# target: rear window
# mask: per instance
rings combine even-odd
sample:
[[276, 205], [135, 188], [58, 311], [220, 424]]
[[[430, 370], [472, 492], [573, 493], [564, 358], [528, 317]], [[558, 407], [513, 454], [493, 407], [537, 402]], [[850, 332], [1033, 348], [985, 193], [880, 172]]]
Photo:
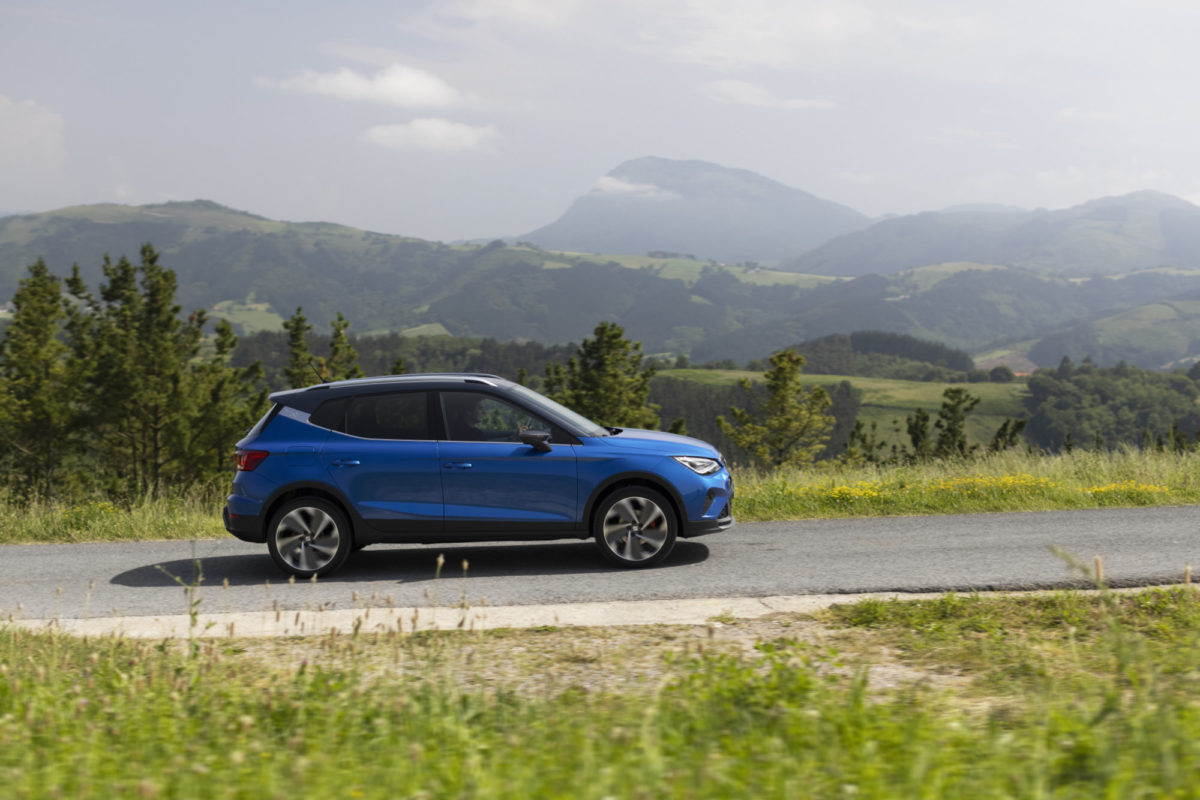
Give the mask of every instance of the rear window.
[[323, 403], [310, 415], [309, 422], [314, 425], [336, 431], [345, 431], [345, 411], [347, 403], [347, 398], [340, 398]]
[[345, 415], [345, 433], [364, 438], [398, 440], [430, 440], [434, 438], [430, 429], [428, 407], [428, 395], [423, 392], [370, 395], [351, 399]]

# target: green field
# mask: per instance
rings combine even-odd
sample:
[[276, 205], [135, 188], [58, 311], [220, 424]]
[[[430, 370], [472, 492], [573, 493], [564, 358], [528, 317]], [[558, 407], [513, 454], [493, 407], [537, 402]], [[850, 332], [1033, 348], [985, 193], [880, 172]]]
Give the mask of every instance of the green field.
[[[684, 258], [666, 258], [647, 256], [612, 254], [560, 253], [562, 257], [579, 258], [598, 263], [612, 262], [629, 269], [650, 270], [660, 278], [680, 280], [692, 286], [699, 280], [704, 270], [716, 268], [733, 275], [743, 282], [755, 285], [786, 285], [801, 288], [811, 288], [844, 279], [839, 278], [780, 271], [766, 268], [724, 264], [716, 265], [706, 261]], [[550, 257], [542, 266], [547, 269], [565, 268], [573, 265], [562, 259]]]
[[270, 304], [247, 301], [243, 303], [227, 300], [215, 304], [211, 310], [211, 316], [216, 319], [224, 319], [234, 325], [239, 326], [245, 335], [261, 331], [277, 331], [282, 329], [284, 318], [270, 308]]
[[[949, 383], [909, 381], [851, 376], [804, 374], [801, 381], [808, 386], [818, 385], [828, 387], [847, 380], [863, 393], [859, 418], [866, 427], [876, 422], [879, 437], [889, 442], [907, 442], [904, 426], [905, 419], [919, 407], [925, 409], [935, 419], [941, 406], [944, 391], [951, 386], [966, 388], [969, 393], [980, 398], [980, 403], [968, 417], [967, 432], [970, 441], [986, 445], [1006, 418], [1019, 418], [1027, 416], [1021, 404], [1026, 388], [1024, 383]], [[659, 375], [711, 385], [732, 385], [743, 378], [754, 382], [763, 380], [763, 373], [737, 370], [672, 369], [660, 371]], [[895, 425], [899, 426], [899, 436], [894, 431]]]

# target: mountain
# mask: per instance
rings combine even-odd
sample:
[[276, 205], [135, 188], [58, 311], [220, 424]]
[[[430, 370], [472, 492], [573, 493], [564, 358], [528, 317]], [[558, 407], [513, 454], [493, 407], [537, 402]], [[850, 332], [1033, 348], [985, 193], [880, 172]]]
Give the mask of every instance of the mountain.
[[970, 261], [1028, 268], [1050, 276], [1079, 277], [1122, 274], [1141, 269], [1169, 266], [1184, 268], [1200, 268], [1200, 208], [1179, 198], [1156, 192], [1144, 191], [1122, 196], [1098, 199], [1068, 209], [1027, 211], [999, 208], [959, 208], [892, 218], [837, 238], [785, 263], [780, 268], [803, 273], [845, 276], [894, 273], [907, 268], [947, 262]]
[[545, 248], [577, 252], [642, 254], [652, 252], [683, 253], [727, 263], [775, 262], [820, 245], [833, 237], [865, 228], [871, 220], [854, 210], [800, 191], [746, 170], [728, 168], [701, 161], [645, 157], [623, 163], [596, 182], [590, 191], [577, 199], [557, 221], [518, 238]]

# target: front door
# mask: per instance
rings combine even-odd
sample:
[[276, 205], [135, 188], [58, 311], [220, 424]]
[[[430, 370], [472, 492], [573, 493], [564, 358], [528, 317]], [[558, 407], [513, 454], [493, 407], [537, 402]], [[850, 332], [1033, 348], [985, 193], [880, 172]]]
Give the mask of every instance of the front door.
[[569, 443], [550, 441], [550, 451], [541, 451], [519, 441], [519, 434], [525, 430], [552, 430], [549, 423], [521, 407], [489, 394], [465, 391], [439, 393], [447, 435], [439, 444], [446, 531], [509, 531], [548, 536], [575, 525], [579, 500], [575, 448]]

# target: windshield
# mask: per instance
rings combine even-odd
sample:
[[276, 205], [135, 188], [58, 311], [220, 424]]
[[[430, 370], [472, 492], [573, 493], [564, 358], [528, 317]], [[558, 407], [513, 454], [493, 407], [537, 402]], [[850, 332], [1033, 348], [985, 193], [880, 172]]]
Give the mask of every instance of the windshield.
[[540, 394], [521, 385], [513, 385], [510, 390], [529, 405], [554, 417], [567, 424], [571, 428], [575, 428], [572, 432], [578, 435], [592, 437], [609, 435], [608, 431], [591, 420]]

